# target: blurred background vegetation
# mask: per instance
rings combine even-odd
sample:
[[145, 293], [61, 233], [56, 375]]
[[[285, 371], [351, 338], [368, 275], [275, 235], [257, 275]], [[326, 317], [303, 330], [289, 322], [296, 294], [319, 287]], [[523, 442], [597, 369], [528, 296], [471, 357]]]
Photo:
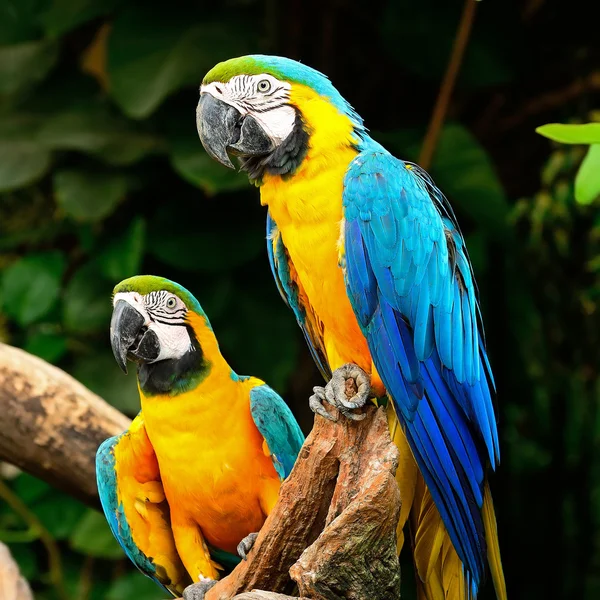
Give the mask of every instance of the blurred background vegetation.
[[[460, 0], [371, 0], [365, 3], [340, 0], [228, 0], [221, 2], [105, 0], [0, 0], [0, 340], [23, 348], [63, 368], [131, 417], [139, 410], [134, 377], [122, 375], [111, 356], [108, 340], [111, 289], [120, 279], [140, 272], [167, 276], [192, 289], [208, 313], [227, 357], [237, 371], [263, 377], [285, 396], [307, 431], [311, 423], [306, 398], [319, 379], [291, 314], [284, 307], [272, 282], [264, 249], [264, 212], [245, 178], [210, 161], [196, 136], [194, 113], [201, 76], [218, 60], [250, 52], [277, 53], [300, 59], [326, 72], [361, 114], [377, 139], [402, 158], [415, 159], [440, 85], [461, 11]], [[534, 133], [537, 126], [553, 121], [568, 123], [600, 121], [600, 51], [597, 27], [584, 0], [481, 1], [463, 67], [430, 172], [454, 205], [467, 240], [479, 284], [488, 344], [497, 381], [503, 462], [493, 484], [510, 598], [600, 598], [600, 224], [599, 201], [575, 202], [573, 182], [586, 148], [556, 144]], [[29, 476], [3, 465], [0, 483], [0, 540], [7, 542], [40, 600], [149, 600], [162, 597], [156, 586], [135, 572], [109, 534], [102, 516]], [[404, 568], [405, 598], [412, 598], [410, 568]], [[10, 497], [20, 503], [21, 515], [3, 501]]]

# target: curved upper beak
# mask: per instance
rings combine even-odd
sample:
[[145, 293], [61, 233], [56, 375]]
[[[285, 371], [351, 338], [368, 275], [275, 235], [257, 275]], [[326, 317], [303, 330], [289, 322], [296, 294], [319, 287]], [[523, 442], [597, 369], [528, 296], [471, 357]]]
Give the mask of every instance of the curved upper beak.
[[229, 157], [228, 152], [244, 157], [266, 155], [274, 149], [274, 143], [256, 119], [251, 114], [242, 115], [237, 109], [207, 92], [202, 92], [200, 98], [197, 109], [197, 128], [200, 139], [204, 147], [211, 157], [229, 168], [235, 168]]
[[154, 362], [160, 354], [160, 343], [157, 334], [145, 326], [145, 317], [128, 302], [124, 300], [118, 300], [114, 306], [110, 328], [111, 345], [116, 362], [123, 371], [127, 374], [127, 358], [136, 362]]

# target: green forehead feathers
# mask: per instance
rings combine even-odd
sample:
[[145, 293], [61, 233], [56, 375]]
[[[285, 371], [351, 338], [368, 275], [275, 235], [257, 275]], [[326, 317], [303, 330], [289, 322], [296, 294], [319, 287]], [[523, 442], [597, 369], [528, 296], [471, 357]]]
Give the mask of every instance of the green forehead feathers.
[[168, 279], [156, 276], [144, 275], [129, 278], [124, 280], [115, 286], [112, 294], [131, 292], [136, 292], [142, 295], [146, 295], [152, 292], [163, 291], [169, 292], [177, 296], [184, 302], [188, 309], [200, 315], [205, 316], [205, 315], [197, 299], [186, 289], [182, 286]]
[[327, 99], [342, 113], [347, 115], [353, 122], [357, 131], [364, 131], [362, 120], [334, 87], [328, 78], [317, 70], [297, 61], [284, 57], [261, 55], [250, 55], [232, 59], [219, 63], [209, 71], [203, 80], [203, 84], [218, 82], [225, 83], [234, 77], [240, 75], [253, 75], [268, 74], [282, 81], [304, 85], [311, 88]]

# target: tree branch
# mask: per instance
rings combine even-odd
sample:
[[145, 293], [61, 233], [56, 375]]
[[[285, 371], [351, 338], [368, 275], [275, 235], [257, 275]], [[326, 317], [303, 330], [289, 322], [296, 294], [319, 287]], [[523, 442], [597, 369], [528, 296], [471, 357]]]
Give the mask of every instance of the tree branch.
[[[208, 592], [206, 600], [292, 600], [290, 596], [280, 596], [299, 589], [302, 597], [317, 600], [338, 600], [341, 596], [379, 600], [399, 597], [400, 573], [396, 547], [396, 530], [400, 509], [399, 491], [394, 476], [398, 463], [398, 451], [390, 439], [385, 410], [370, 406], [363, 421], [351, 422], [344, 418], [333, 423], [318, 416], [291, 474], [282, 486], [278, 502], [266, 521], [248, 558]], [[94, 505], [97, 501], [94, 460], [97, 447], [106, 438], [127, 429], [129, 420], [62, 371], [23, 351], [0, 344], [0, 413], [2, 417], [2, 434], [0, 438], [0, 457]]]
[[316, 416], [314, 426], [301, 451], [293, 471], [282, 486], [278, 502], [266, 521], [248, 558], [206, 594], [208, 600], [228, 600], [244, 590], [260, 588], [283, 593], [291, 592], [296, 581], [304, 599], [331, 600], [343, 597], [367, 598], [375, 600], [399, 597], [400, 575], [396, 546], [396, 530], [400, 509], [399, 491], [394, 476], [398, 463], [398, 450], [391, 441], [384, 410], [369, 407], [365, 421], [351, 422], [343, 418], [334, 423]]
[[474, 18], [477, 0], [465, 0], [462, 16], [458, 28], [449, 62], [444, 76], [432, 115], [424, 140], [418, 162], [421, 167], [426, 170], [430, 168], [440, 132], [444, 122], [448, 107], [470, 35]]
[[[33, 596], [28, 584], [20, 574], [18, 567], [6, 546], [0, 542], [0, 600], [33, 600]], [[262, 600], [259, 596], [256, 600]], [[263, 599], [268, 600], [268, 596]]]
[[107, 438], [123, 431], [128, 427], [130, 420], [63, 371], [34, 356], [16, 348], [0, 343], [0, 459], [9, 462], [78, 498], [89, 505], [97, 507], [98, 503], [95, 477], [95, 453], [101, 442]]

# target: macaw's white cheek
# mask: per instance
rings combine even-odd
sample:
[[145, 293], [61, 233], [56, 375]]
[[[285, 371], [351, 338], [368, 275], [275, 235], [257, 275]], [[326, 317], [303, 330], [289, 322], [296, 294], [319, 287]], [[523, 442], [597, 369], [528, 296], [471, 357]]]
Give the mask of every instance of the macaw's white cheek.
[[258, 121], [272, 140], [278, 143], [286, 139], [292, 132], [294, 128], [296, 117], [296, 111], [289, 105], [285, 105], [274, 109], [268, 110], [264, 112], [252, 112], [252, 116]]
[[153, 330], [158, 337], [160, 345], [160, 353], [155, 362], [170, 359], [179, 359], [191, 348], [191, 340], [186, 326], [182, 325], [170, 325], [157, 322], [153, 322], [149, 328]]

